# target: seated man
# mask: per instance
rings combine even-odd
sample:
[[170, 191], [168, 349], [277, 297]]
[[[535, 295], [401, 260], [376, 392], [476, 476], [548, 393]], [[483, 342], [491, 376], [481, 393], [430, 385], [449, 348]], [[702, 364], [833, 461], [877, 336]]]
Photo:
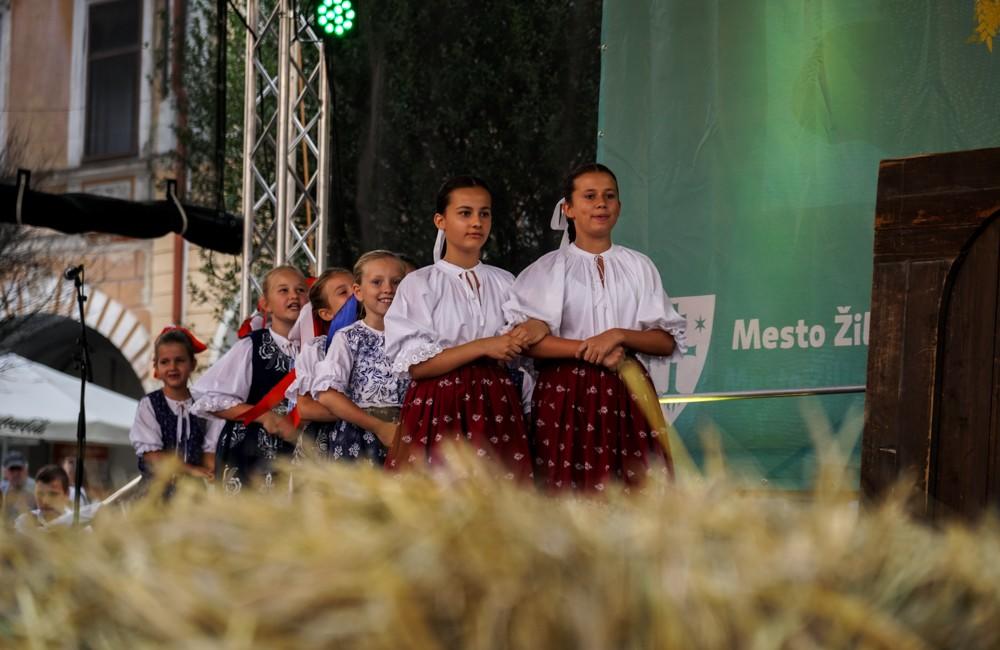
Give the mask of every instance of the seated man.
[[39, 470], [35, 478], [34, 496], [37, 508], [21, 515], [15, 520], [15, 527], [18, 532], [25, 533], [39, 528], [44, 529], [54, 525], [68, 525], [72, 523], [72, 510], [70, 506], [69, 489], [70, 482], [67, 473], [60, 467], [56, 465], [46, 465]]

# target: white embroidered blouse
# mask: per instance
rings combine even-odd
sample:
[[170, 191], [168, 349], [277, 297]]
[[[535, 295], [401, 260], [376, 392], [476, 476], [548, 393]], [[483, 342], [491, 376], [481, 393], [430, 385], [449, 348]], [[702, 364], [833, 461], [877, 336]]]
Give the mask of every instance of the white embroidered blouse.
[[504, 325], [503, 304], [514, 278], [512, 274], [500, 268], [480, 263], [470, 269], [465, 269], [444, 260], [440, 260], [432, 265], [413, 272], [404, 278], [385, 317], [385, 351], [394, 373], [403, 374], [411, 367], [435, 356], [445, 349], [480, 339], [497, 335]]
[[[206, 416], [246, 402], [249, 395], [252, 379], [252, 368], [253, 344], [249, 336], [239, 340], [193, 384], [191, 391], [197, 397], [191, 411], [197, 415]], [[279, 350], [292, 359], [296, 358], [298, 350], [295, 344], [271, 329], [271, 337]]]
[[[135, 419], [129, 433], [129, 438], [138, 456], [163, 449], [162, 431], [156, 417], [149, 397], [145, 396], [139, 401]], [[185, 428], [184, 421], [194, 414], [192, 410], [194, 400], [190, 398], [182, 401], [174, 400], [164, 395], [168, 406], [177, 418], [176, 441], [182, 441], [184, 432], [192, 431], [189, 421]], [[202, 447], [203, 452], [215, 453], [218, 439], [226, 421], [210, 416], [201, 416], [206, 418], [205, 438]]]
[[408, 376], [393, 374], [389, 358], [385, 355], [384, 332], [376, 330], [359, 320], [335, 333], [325, 357], [316, 367], [315, 376], [311, 390], [314, 398], [323, 391], [333, 389], [345, 395], [359, 407], [401, 406], [409, 381]]
[[672, 360], [680, 360], [686, 349], [686, 320], [677, 313], [663, 288], [659, 272], [648, 257], [636, 251], [616, 244], [599, 256], [585, 251], [572, 244], [548, 253], [526, 268], [517, 278], [503, 307], [508, 328], [532, 318], [545, 321], [554, 337], [583, 340], [613, 328], [640, 330], [662, 329], [674, 337], [676, 345], [671, 357], [639, 356], [650, 373], [658, 390], [664, 390], [668, 363]]
[[324, 358], [326, 342], [326, 335], [320, 335], [303, 344], [295, 360], [296, 378], [286, 391], [286, 398], [294, 405], [299, 395], [310, 394], [313, 390], [313, 383], [316, 378], [317, 367]]

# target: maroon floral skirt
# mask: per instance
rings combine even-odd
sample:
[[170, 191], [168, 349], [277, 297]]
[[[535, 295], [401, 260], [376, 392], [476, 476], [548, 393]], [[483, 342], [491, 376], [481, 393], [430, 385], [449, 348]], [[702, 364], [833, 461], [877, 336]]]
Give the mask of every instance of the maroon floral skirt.
[[533, 396], [533, 439], [536, 477], [546, 490], [602, 491], [614, 480], [624, 482], [627, 489], [638, 485], [655, 472], [670, 476], [669, 458], [659, 440], [659, 434], [652, 429], [616, 372], [582, 361], [561, 359], [535, 363], [539, 373]]
[[519, 481], [530, 480], [533, 472], [521, 400], [511, 378], [495, 361], [476, 361], [437, 377], [412, 381], [405, 396], [402, 408], [400, 427], [387, 456], [386, 467], [395, 470], [402, 469], [409, 465], [440, 463], [441, 446], [450, 441], [464, 441], [472, 445], [478, 455], [498, 462], [506, 471], [506, 478]]

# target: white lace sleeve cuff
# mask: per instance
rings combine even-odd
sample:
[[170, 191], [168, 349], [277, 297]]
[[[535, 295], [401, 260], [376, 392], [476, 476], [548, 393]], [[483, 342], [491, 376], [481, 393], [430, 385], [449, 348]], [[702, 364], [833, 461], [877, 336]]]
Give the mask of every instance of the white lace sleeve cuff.
[[300, 376], [297, 374], [295, 379], [286, 390], [285, 397], [289, 400], [294, 402], [300, 394], [301, 395], [310, 393], [312, 381], [312, 377], [308, 375]]
[[195, 415], [202, 416], [214, 415], [217, 412], [225, 410], [237, 405], [244, 403], [244, 399], [230, 395], [215, 393], [205, 393], [199, 397], [192, 406], [191, 410]]
[[404, 348], [396, 357], [392, 366], [392, 371], [394, 374], [401, 375], [408, 373], [411, 367], [434, 357], [441, 353], [443, 350], [442, 346], [436, 343], [430, 343], [424, 342]]
[[674, 350], [668, 358], [672, 361], [679, 361], [686, 353], [688, 346], [686, 338], [686, 327], [671, 327], [666, 329], [667, 332], [673, 336], [675, 344]]
[[136, 451], [136, 455], [140, 457], [147, 453], [151, 452], [162, 451], [162, 445], [157, 445], [149, 443], [134, 443], [133, 445]]
[[347, 387], [345, 383], [330, 376], [326, 376], [313, 381], [310, 392], [313, 398], [317, 400], [320, 393], [330, 390], [335, 390], [343, 394], [347, 394]]

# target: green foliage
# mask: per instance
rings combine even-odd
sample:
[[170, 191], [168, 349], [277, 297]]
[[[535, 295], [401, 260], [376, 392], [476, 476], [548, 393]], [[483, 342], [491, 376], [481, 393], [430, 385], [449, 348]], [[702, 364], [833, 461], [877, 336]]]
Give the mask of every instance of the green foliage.
[[[355, 3], [357, 22], [351, 34], [330, 44], [335, 102], [332, 218], [329, 263], [349, 266], [362, 251], [388, 247], [428, 263], [435, 233], [432, 223], [436, 188], [449, 176], [468, 172], [488, 178], [494, 189], [495, 227], [485, 255], [489, 262], [517, 271], [554, 246], [558, 237], [548, 231], [549, 216], [558, 196], [562, 177], [571, 166], [595, 158], [601, 12], [601, 1], [546, 0], [530, 3], [477, 3], [444, 0], [416, 3], [405, 0], [366, 0]], [[188, 93], [188, 127], [182, 135], [192, 179], [192, 200], [213, 204], [213, 130], [215, 110], [214, 65], [214, 0], [191, 0], [185, 59], [185, 87]], [[227, 210], [240, 211], [244, 27], [232, 9], [229, 24], [226, 172]], [[221, 308], [238, 289], [238, 260], [207, 252], [203, 268], [210, 278], [208, 288], [196, 296]]]
[[[188, 198], [191, 202], [203, 205], [214, 205], [216, 184], [215, 157], [215, 128], [217, 95], [214, 81], [216, 67], [215, 0], [189, 0], [184, 52], [182, 85], [185, 97], [177, 99], [187, 114], [186, 126], [179, 123], [176, 130], [179, 142], [178, 153], [186, 164], [190, 181]], [[243, 64], [245, 42], [243, 22], [232, 10], [228, 16], [226, 121], [225, 140], [225, 210], [237, 214], [241, 212], [242, 169]], [[201, 253], [200, 268], [207, 280], [203, 283], [189, 282], [189, 289], [194, 300], [215, 305], [215, 315], [220, 318], [237, 297], [239, 290], [240, 258], [205, 250]]]
[[417, 3], [402, 0], [358, 3], [359, 33], [332, 45], [337, 103], [337, 124], [344, 182], [341, 215], [345, 220], [348, 249], [333, 252], [336, 262], [346, 263], [359, 252], [380, 246], [400, 250], [427, 262], [435, 234], [431, 220], [436, 189], [447, 177], [471, 172], [489, 179], [495, 191], [494, 231], [486, 250], [488, 260], [516, 272], [552, 246], [557, 238], [548, 235], [548, 219], [558, 195], [561, 178], [572, 165], [595, 157], [601, 2], [471, 3], [451, 0]]

